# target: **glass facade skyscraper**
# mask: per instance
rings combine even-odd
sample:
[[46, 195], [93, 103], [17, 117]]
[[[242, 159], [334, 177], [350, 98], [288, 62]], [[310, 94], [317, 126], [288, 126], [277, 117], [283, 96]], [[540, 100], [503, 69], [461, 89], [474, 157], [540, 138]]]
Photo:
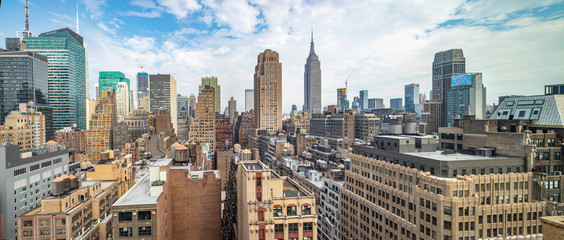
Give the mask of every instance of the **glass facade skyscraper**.
[[416, 108], [415, 105], [420, 103], [419, 102], [419, 84], [415, 83], [405, 85], [405, 92], [404, 96], [405, 104], [405, 111], [408, 112], [412, 112], [410, 113], [416, 112]]
[[48, 79], [49, 83], [48, 100], [50, 105], [53, 106], [53, 129], [58, 130], [76, 124], [79, 129], [86, 129], [86, 63], [84, 43], [82, 37], [68, 28], [64, 28], [49, 32], [43, 33], [36, 37], [24, 37], [26, 50], [41, 54], [48, 57]]
[[[122, 72], [116, 71], [100, 71], [99, 74], [99, 84], [98, 93], [100, 96], [102, 91], [111, 90], [116, 91], [117, 89], [118, 83], [123, 82], [127, 84], [127, 90], [128, 94], [130, 90], [130, 80], [127, 78], [125, 76]], [[129, 109], [131, 109], [131, 106], [129, 106]], [[130, 105], [129, 102], [128, 105]]]
[[40, 104], [48, 104], [48, 65], [46, 56], [27, 51], [0, 51], [0, 124], [3, 124], [7, 115], [13, 110], [19, 109], [19, 103], [26, 103], [31, 101]]

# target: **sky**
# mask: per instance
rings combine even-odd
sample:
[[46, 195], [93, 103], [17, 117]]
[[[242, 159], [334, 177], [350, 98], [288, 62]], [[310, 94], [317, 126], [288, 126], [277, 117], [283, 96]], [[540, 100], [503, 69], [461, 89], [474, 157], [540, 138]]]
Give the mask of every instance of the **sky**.
[[[368, 90], [370, 98], [384, 98], [385, 105], [389, 107], [389, 99], [403, 97], [405, 84], [419, 83], [421, 91], [428, 95], [432, 85], [432, 64], [435, 53], [454, 48], [463, 48], [467, 72], [483, 72], [483, 84], [487, 89], [487, 102], [491, 104], [498, 101], [498, 96], [544, 94], [544, 85], [564, 83], [564, 2], [559, 0], [532, 1], [528, 0], [497, 1], [467, 0], [400, 1], [278, 0], [117, 0], [30, 0], [30, 31], [37, 34], [65, 27], [75, 30], [78, 6], [79, 31], [88, 45], [90, 88], [90, 96], [94, 97], [94, 85], [98, 80], [99, 71], [122, 71], [131, 81], [132, 89], [136, 90], [135, 75], [141, 68], [150, 73], [172, 74], [177, 81], [179, 95], [196, 94], [201, 77], [218, 76], [221, 87], [222, 109], [232, 95], [237, 100], [239, 112], [244, 110], [244, 89], [253, 88], [253, 76], [258, 54], [268, 48], [279, 52], [282, 65], [283, 111], [289, 112], [293, 103], [300, 109], [303, 103], [304, 64], [308, 55], [312, 28], [314, 32], [315, 50], [321, 62], [322, 76], [322, 105], [336, 104], [336, 88], [343, 87], [348, 77], [348, 100], [359, 95], [359, 90]], [[2, 1], [0, 8], [0, 38], [13, 37], [24, 27], [25, 13], [25, 0]], [[1, 40], [0, 47], [6, 45]]]

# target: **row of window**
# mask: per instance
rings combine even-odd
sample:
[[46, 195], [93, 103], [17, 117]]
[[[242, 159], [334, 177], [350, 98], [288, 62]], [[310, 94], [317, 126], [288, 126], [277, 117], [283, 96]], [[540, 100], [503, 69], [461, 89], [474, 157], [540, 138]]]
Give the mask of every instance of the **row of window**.
[[[298, 223], [288, 223], [288, 231], [289, 233], [293, 233], [298, 232]], [[303, 224], [303, 232], [308, 232], [313, 231], [313, 223], [311, 222], [306, 222], [304, 223]], [[275, 233], [284, 233], [284, 224], [275, 224]]]
[[[137, 213], [137, 217], [139, 221], [142, 221], [151, 220], [152, 215], [151, 211], [138, 211]], [[120, 212], [118, 215], [118, 220], [121, 222], [125, 222], [132, 221], [132, 212]]]

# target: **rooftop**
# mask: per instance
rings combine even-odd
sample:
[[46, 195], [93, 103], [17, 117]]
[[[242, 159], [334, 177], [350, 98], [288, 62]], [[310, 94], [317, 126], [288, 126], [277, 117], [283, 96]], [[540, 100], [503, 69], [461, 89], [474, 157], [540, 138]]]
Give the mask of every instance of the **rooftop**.
[[261, 164], [257, 163], [243, 163], [244, 167], [248, 170], [262, 170], [263, 168], [263, 166]]
[[301, 190], [295, 185], [287, 179], [286, 179], [283, 184], [283, 192], [286, 198], [287, 197], [296, 197], [300, 196], [304, 197], [309, 195], [305, 193]]
[[170, 158], [166, 158], [168, 159], [160, 159], [156, 161], [152, 164], [151, 163], [151, 167], [157, 167], [166, 166], [173, 160]]
[[441, 154], [444, 152], [442, 151], [437, 151], [433, 152], [423, 152], [403, 153], [403, 154], [430, 159], [434, 160], [443, 161], [453, 161], [484, 160], [493, 160], [510, 159], [510, 158], [502, 156], [493, 156], [489, 157], [477, 155], [472, 155], [457, 153], [445, 154]]
[[149, 174], [145, 174], [139, 182], [138, 182], [130, 189], [119, 199], [112, 206], [126, 206], [131, 205], [152, 204], [156, 204], [156, 200], [158, 199], [158, 196], [152, 197], [150, 193], [150, 187], [151, 187], [150, 183]]

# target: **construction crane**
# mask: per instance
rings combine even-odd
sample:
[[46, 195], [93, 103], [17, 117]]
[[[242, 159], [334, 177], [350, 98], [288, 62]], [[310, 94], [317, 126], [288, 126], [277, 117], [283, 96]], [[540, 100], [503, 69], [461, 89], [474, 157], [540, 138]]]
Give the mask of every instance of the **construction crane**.
[[135, 59], [135, 60], [140, 68], [143, 69], [143, 65], [137, 60], [139, 59]]
[[348, 85], [348, 81], [350, 77], [350, 73], [349, 73], [346, 80], [345, 81], [345, 89], [347, 89]]

